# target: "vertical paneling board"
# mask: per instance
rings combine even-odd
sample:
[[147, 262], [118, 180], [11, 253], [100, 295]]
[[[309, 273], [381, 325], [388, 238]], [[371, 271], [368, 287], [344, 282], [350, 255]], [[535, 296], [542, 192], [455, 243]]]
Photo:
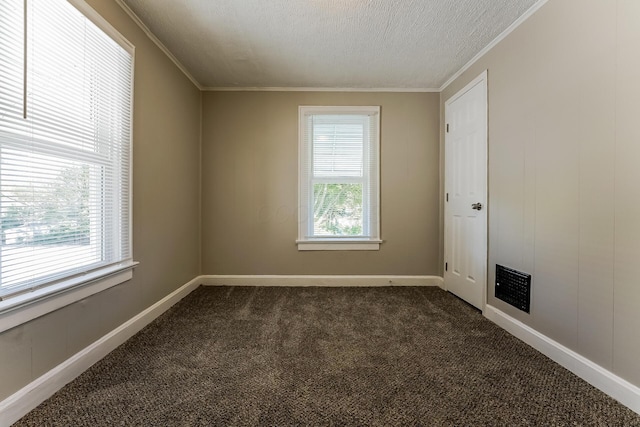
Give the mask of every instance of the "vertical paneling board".
[[535, 117], [536, 123], [536, 147], [534, 160], [536, 165], [535, 269], [533, 275], [536, 285], [532, 302], [535, 311], [537, 328], [546, 335], [574, 349], [577, 343], [577, 312], [579, 245], [579, 142], [575, 129], [581, 124], [582, 119], [574, 104], [584, 89], [574, 78], [581, 70], [575, 58], [575, 48], [581, 41], [576, 30], [582, 24], [565, 18], [575, 12], [569, 2], [555, 2], [539, 10], [539, 17], [545, 21], [546, 30], [536, 29], [536, 58], [540, 65], [535, 78], [540, 97]]
[[616, 136], [615, 221], [615, 275], [614, 298], [614, 371], [635, 384], [640, 386], [640, 183], [640, 120], [640, 2], [633, 0], [619, 0], [618, 5], [617, 23], [616, 76], [615, 84], [616, 96]]
[[[518, 31], [502, 42], [502, 48], [512, 54], [494, 58], [497, 65], [489, 70], [489, 178], [490, 260], [489, 264], [490, 280], [490, 295], [493, 296], [492, 285], [495, 281], [495, 264], [497, 263], [530, 273], [533, 271], [533, 243], [535, 203], [535, 156], [535, 107], [537, 102], [538, 90], [535, 84], [534, 74], [538, 66], [533, 50], [534, 40], [528, 37], [526, 32]], [[505, 304], [502, 309], [511, 312], [516, 311]], [[512, 101], [518, 99], [517, 104]]]
[[[579, 72], [574, 78], [581, 88], [577, 94], [573, 109], [580, 121], [575, 124], [575, 136], [580, 150], [576, 153], [579, 160], [580, 176], [579, 200], [580, 254], [578, 305], [578, 352], [607, 369], [612, 369], [613, 321], [614, 184], [615, 93], [604, 82], [615, 81], [615, 8], [605, 2], [590, 2], [578, 19], [581, 24], [575, 30], [580, 38], [575, 59]], [[581, 70], [588, 64], [588, 73]], [[593, 31], [589, 27], [597, 27], [599, 31]]]

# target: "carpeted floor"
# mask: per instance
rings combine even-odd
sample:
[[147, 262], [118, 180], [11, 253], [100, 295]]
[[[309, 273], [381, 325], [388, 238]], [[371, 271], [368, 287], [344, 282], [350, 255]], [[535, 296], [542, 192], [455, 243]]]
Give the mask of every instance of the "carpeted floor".
[[444, 426], [640, 426], [640, 417], [482, 317], [479, 312], [439, 288], [423, 287], [353, 288], [293, 288], [209, 287], [196, 290], [169, 311], [21, 420], [17, 426], [89, 426], [334, 425], [383, 426], [403, 425]]

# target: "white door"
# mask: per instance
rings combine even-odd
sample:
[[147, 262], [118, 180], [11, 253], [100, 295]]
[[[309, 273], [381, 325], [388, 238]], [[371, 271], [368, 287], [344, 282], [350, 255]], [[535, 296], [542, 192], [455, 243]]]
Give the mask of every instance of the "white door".
[[486, 299], [487, 263], [487, 75], [486, 71], [460, 91], [445, 102], [445, 267], [444, 279], [446, 289], [483, 311]]

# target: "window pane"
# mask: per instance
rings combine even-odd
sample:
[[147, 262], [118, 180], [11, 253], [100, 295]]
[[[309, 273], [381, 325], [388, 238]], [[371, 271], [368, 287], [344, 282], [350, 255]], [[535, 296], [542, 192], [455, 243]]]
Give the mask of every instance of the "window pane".
[[13, 287], [45, 277], [85, 268], [101, 261], [102, 207], [101, 187], [102, 167], [49, 155], [41, 155], [6, 148], [0, 151], [0, 218], [1, 230], [0, 275], [3, 287]]
[[49, 1], [29, 2], [28, 13], [28, 49], [27, 84], [29, 97], [28, 102], [28, 115], [31, 121], [28, 131], [29, 137], [66, 146], [103, 154], [106, 144], [114, 144], [121, 132], [127, 130], [128, 108], [120, 108], [129, 102], [126, 76], [119, 73], [126, 70], [130, 55], [96, 26], [85, 18], [80, 11], [67, 2]]
[[328, 116], [313, 116], [313, 176], [318, 177], [363, 177], [364, 122], [369, 118], [367, 116], [339, 115], [332, 115]]
[[361, 236], [363, 233], [363, 187], [361, 183], [324, 183], [313, 185], [314, 233], [315, 236]]

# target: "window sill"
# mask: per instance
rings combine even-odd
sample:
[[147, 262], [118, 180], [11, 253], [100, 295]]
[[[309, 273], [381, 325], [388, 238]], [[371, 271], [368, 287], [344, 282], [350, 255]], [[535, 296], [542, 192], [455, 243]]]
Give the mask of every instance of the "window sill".
[[338, 250], [343, 251], [364, 250], [375, 251], [379, 250], [379, 247], [383, 240], [335, 240], [323, 239], [321, 240], [300, 240], [296, 241], [298, 247], [298, 251], [331, 251]]
[[132, 269], [139, 263], [135, 262], [128, 262], [101, 269], [42, 288], [0, 301], [0, 332], [5, 331], [85, 298], [131, 279], [133, 275]]

